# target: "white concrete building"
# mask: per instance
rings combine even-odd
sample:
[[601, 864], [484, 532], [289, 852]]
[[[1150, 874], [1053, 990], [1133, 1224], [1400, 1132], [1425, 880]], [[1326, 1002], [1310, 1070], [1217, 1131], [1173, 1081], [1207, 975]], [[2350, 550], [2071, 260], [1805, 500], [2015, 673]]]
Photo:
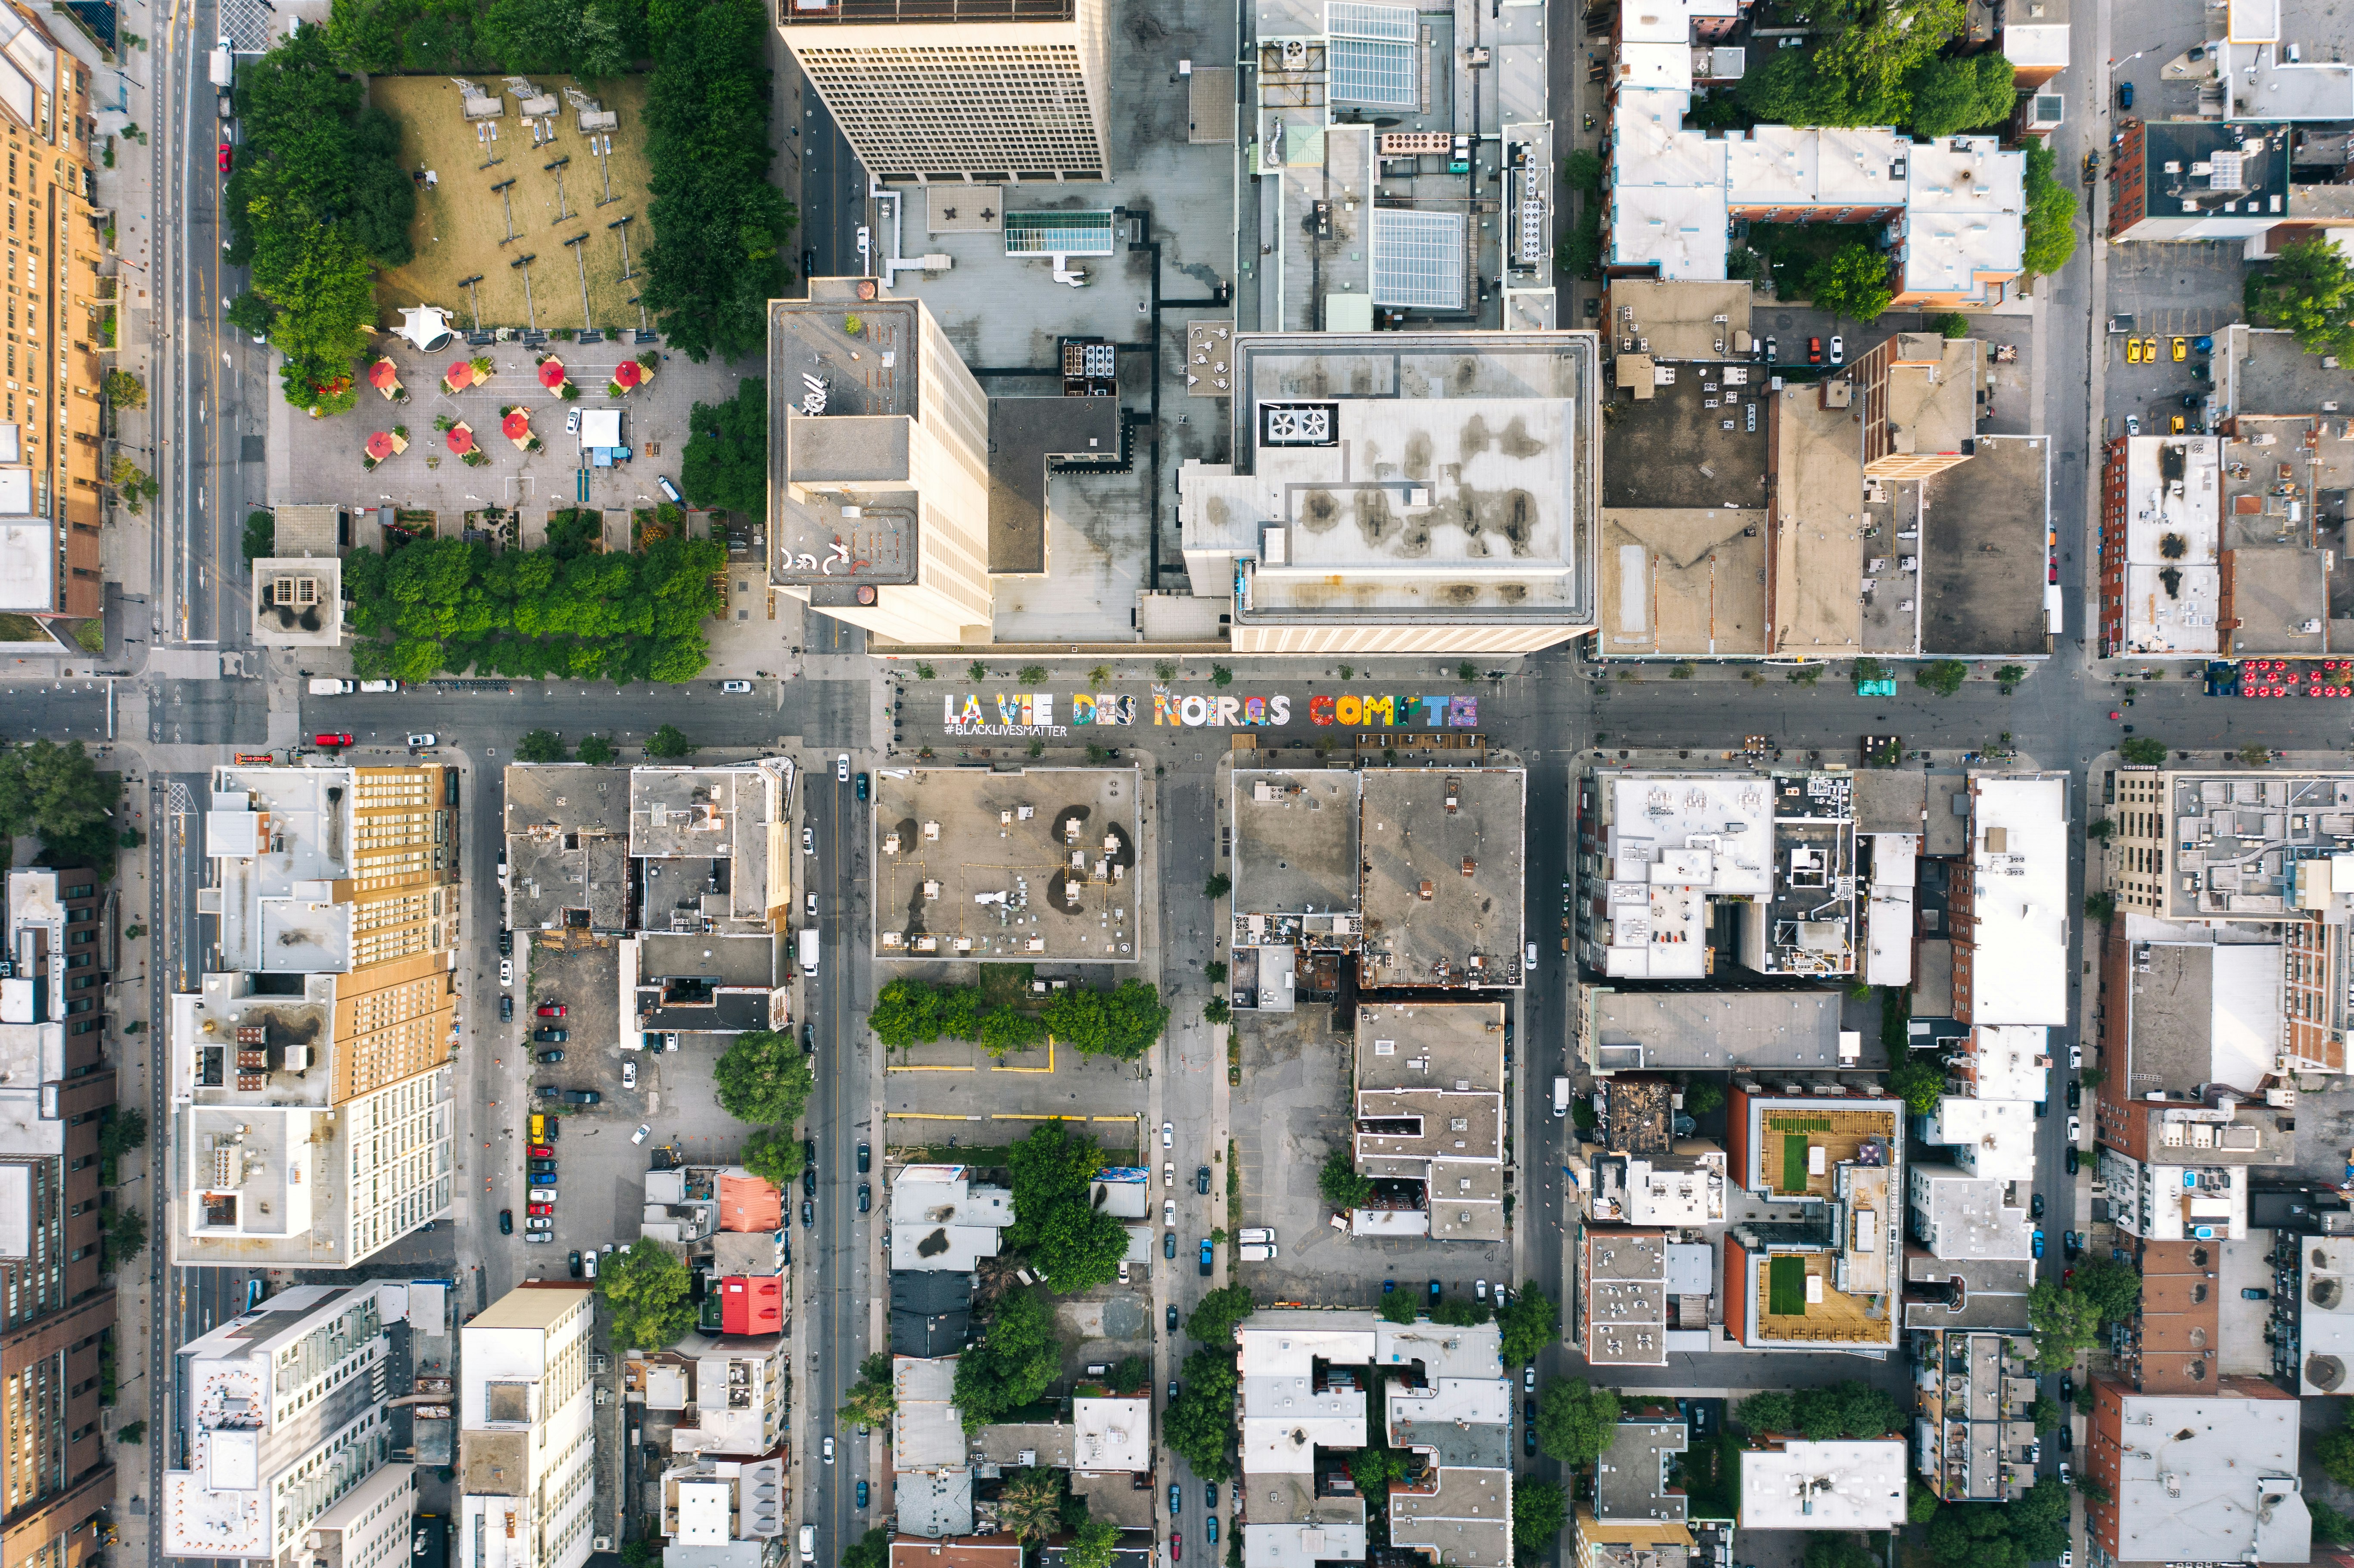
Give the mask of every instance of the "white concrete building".
[[406, 1568], [412, 1552], [411, 1531], [417, 1512], [416, 1465], [400, 1463], [384, 1466], [313, 1521], [308, 1535], [308, 1556], [315, 1568]]
[[2213, 657], [2221, 652], [2221, 441], [2214, 437], [2150, 435], [2126, 437], [2122, 498], [2112, 493], [2107, 509], [2113, 520], [2122, 514], [2123, 528], [2111, 527], [2105, 546], [2105, 577], [2123, 578], [2121, 593], [2105, 586], [2105, 637], [2120, 654]]
[[1008, 1189], [972, 1186], [967, 1166], [914, 1165], [902, 1168], [891, 1183], [889, 1198], [893, 1270], [941, 1271], [971, 1274], [977, 1259], [999, 1255], [1003, 1229], [1014, 1222], [1012, 1196]]
[[[392, 1448], [382, 1370], [388, 1348], [375, 1288], [305, 1286], [283, 1292], [179, 1349], [177, 1363], [179, 1443], [186, 1467], [164, 1471], [159, 1500], [164, 1555], [292, 1566], [299, 1556], [307, 1562], [306, 1533], [386, 1467]], [[332, 1528], [359, 1533], [349, 1543], [366, 1546], [387, 1516], [356, 1503]], [[405, 1483], [392, 1511], [414, 1509]]]
[[1956, 1166], [1967, 1176], [2008, 1182], [2032, 1181], [2035, 1160], [2034, 1138], [2036, 1120], [2031, 1102], [2012, 1100], [1988, 1100], [1956, 1095], [1942, 1096], [1935, 1108], [1919, 1122], [1919, 1141], [1946, 1146]]
[[1972, 1024], [2064, 1025], [2072, 1022], [2068, 1007], [2068, 866], [2070, 826], [2067, 777], [2060, 773], [2012, 774], [1974, 773], [1969, 785], [1970, 846], [1967, 878], [1956, 876], [1949, 894], [1955, 1018]]
[[1908, 1486], [1905, 1443], [1901, 1438], [1872, 1441], [1789, 1442], [1777, 1448], [1745, 1450], [1741, 1457], [1740, 1527], [1745, 1530], [1889, 1531], [1904, 1524]]
[[560, 1280], [525, 1283], [479, 1314], [461, 1330], [460, 1473], [451, 1557], [455, 1568], [579, 1568], [590, 1555], [596, 1489], [592, 1392], [588, 1362], [597, 1295], [591, 1283]]

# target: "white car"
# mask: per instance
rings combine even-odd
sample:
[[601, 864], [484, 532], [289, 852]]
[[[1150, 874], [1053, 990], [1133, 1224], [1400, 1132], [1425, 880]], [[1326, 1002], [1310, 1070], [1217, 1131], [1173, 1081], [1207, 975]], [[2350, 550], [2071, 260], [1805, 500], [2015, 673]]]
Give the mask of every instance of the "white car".
[[566, 434], [578, 436], [580, 425], [580, 410], [574, 408], [567, 410], [566, 426]]
[[599, 1255], [593, 1249], [583, 1253], [583, 1270], [584, 1277], [593, 1280], [597, 1277], [599, 1269]]
[[621, 1064], [621, 1076], [623, 1087], [627, 1089], [635, 1089], [637, 1086], [637, 1069], [635, 1061], [626, 1060]]
[[512, 988], [514, 981], [514, 968], [512, 959], [503, 958], [500, 961], [500, 985], [504, 988]]
[[850, 775], [850, 760], [846, 753], [838, 755], [836, 768], [836, 782], [848, 782]]
[[1173, 1123], [1165, 1120], [1161, 1128], [1161, 1142], [1164, 1150], [1173, 1149]]
[[1482, 1278], [1475, 1281], [1475, 1298], [1483, 1302], [1487, 1299], [1487, 1282]]
[[832, 1465], [835, 1461], [835, 1440], [831, 1435], [823, 1438], [822, 1448], [823, 1462], [828, 1465]]
[[1833, 334], [1829, 340], [1829, 363], [1834, 366], [1843, 365], [1844, 346], [1842, 335]]
[[818, 904], [817, 895], [813, 890], [805, 894], [805, 910], [807, 918], [814, 922], [818, 916]]
[[551, 1216], [527, 1216], [525, 1222], [526, 1231], [544, 1231], [552, 1230], [553, 1221]]
[[722, 693], [736, 694], [749, 694], [753, 689], [751, 682], [743, 680], [727, 680], [721, 683]]
[[1164, 1214], [1164, 1224], [1167, 1228], [1173, 1229], [1177, 1224], [1175, 1205], [1173, 1200], [1164, 1200], [1163, 1211]]
[[1164, 1164], [1164, 1189], [1172, 1189], [1175, 1182], [1175, 1168], [1172, 1160]]
[[2070, 1070], [2081, 1070], [2083, 1064], [2083, 1051], [2080, 1044], [2073, 1044], [2070, 1047]]
[[814, 845], [813, 828], [805, 825], [801, 831], [801, 842], [804, 854], [812, 855], [816, 853]]
[[432, 732], [409, 734], [407, 738], [407, 745], [411, 747], [429, 747], [438, 745], [438, 736]]
[[2081, 1118], [2073, 1114], [2067, 1118], [2066, 1134], [2067, 1141], [2071, 1144], [2079, 1144], [2081, 1139]]
[[632, 1144], [642, 1144], [651, 1134], [650, 1124], [641, 1124], [636, 1129], [632, 1136]]
[[1128, 1259], [1122, 1258], [1118, 1265], [1118, 1282], [1123, 1285], [1130, 1284], [1130, 1265]]
[[557, 1189], [554, 1186], [529, 1188], [528, 1201], [533, 1203], [554, 1205], [557, 1201]]

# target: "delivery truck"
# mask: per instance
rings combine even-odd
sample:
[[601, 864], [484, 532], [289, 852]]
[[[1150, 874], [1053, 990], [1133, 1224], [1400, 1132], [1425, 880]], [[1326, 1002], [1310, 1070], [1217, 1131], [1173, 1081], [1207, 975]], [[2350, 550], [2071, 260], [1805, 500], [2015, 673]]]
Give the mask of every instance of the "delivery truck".
[[820, 958], [820, 932], [816, 927], [804, 927], [798, 932], [798, 950], [800, 966], [804, 976], [814, 977], [818, 972]]
[[347, 679], [322, 678], [312, 678], [308, 683], [309, 694], [313, 695], [343, 694], [354, 692], [356, 688], [356, 682]]
[[212, 85], [225, 94], [233, 85], [233, 49], [231, 37], [224, 35], [219, 37], [210, 55], [209, 67], [209, 79]]
[[1567, 1114], [1570, 1089], [1569, 1079], [1564, 1075], [1556, 1075], [1553, 1080], [1553, 1116], [1560, 1118]]

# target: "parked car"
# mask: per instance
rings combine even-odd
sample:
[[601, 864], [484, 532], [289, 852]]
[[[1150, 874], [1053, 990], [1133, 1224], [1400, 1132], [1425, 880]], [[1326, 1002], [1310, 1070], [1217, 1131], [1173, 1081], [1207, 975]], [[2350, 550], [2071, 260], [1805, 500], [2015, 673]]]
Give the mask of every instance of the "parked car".
[[559, 1002], [546, 1002], [537, 1006], [535, 1011], [535, 1016], [542, 1018], [565, 1018], [567, 1014], [567, 1004]]
[[1173, 1149], [1173, 1122], [1164, 1121], [1161, 1130], [1161, 1147], [1165, 1150]]
[[871, 1212], [872, 1204], [871, 1184], [863, 1182], [858, 1185], [857, 1196], [858, 1209], [861, 1213]]
[[233, 147], [228, 142], [218, 143], [217, 153], [218, 171], [225, 175], [230, 172], [233, 160]]
[[2135, 90], [2133, 83], [2129, 80], [2119, 83], [2117, 93], [2119, 108], [2129, 110], [2134, 106]]
[[354, 744], [354, 736], [347, 733], [319, 733], [314, 736], [314, 746], [324, 748], [336, 748], [348, 747]]
[[567, 1266], [569, 1274], [572, 1278], [581, 1278], [583, 1272], [583, 1256], [579, 1251], [576, 1250], [568, 1254]]
[[590, 1106], [601, 1104], [601, 1095], [599, 1091], [566, 1089], [542, 1085], [535, 1091], [538, 1097], [573, 1105]]
[[812, 1201], [805, 1198], [801, 1207], [801, 1216], [803, 1228], [814, 1228], [814, 1209]]
[[1480, 1301], [1486, 1301], [1488, 1297], [1487, 1282], [1482, 1278], [1475, 1281], [1475, 1298]]
[[1171, 1560], [1173, 1564], [1182, 1560], [1182, 1534], [1172, 1531], [1170, 1537], [1170, 1549]]
[[1129, 1261], [1124, 1257], [1119, 1260], [1118, 1266], [1117, 1278], [1119, 1284], [1126, 1285], [1130, 1283], [1131, 1272]]
[[817, 1189], [818, 1178], [814, 1166], [805, 1166], [802, 1174], [802, 1181], [805, 1195], [813, 1196]]
[[531, 1173], [527, 1178], [527, 1185], [537, 1187], [546, 1187], [554, 1186], [558, 1179], [554, 1171]]
[[1175, 1205], [1173, 1200], [1165, 1200], [1163, 1207], [1164, 1226], [1174, 1228], [1176, 1223]]
[[551, 1203], [535, 1202], [527, 1205], [527, 1214], [553, 1214], [555, 1206]]
[[2078, 1173], [2080, 1163], [2080, 1154], [2078, 1149], [2072, 1144], [2064, 1149], [2064, 1163], [2066, 1173], [2072, 1176]]
[[1199, 1258], [1199, 1272], [1202, 1277], [1208, 1277], [1213, 1274], [1214, 1267], [1213, 1243], [1206, 1238], [1200, 1243]]
[[1175, 1333], [1178, 1328], [1179, 1316], [1177, 1308], [1173, 1303], [1167, 1306], [1165, 1313], [1166, 1326], [1169, 1332]]
[[835, 768], [835, 777], [838, 783], [848, 782], [850, 769], [848, 754], [838, 754]]
[[565, 1058], [565, 1053], [560, 1049], [537, 1052], [536, 1060], [542, 1064], [553, 1064], [561, 1063]]
[[432, 732], [410, 733], [407, 737], [407, 745], [411, 747], [431, 747], [438, 744], [437, 735]]
[[1164, 1234], [1164, 1258], [1172, 1261], [1176, 1254], [1176, 1240], [1173, 1230], [1166, 1230]]
[[1218, 1519], [1213, 1514], [1205, 1520], [1204, 1527], [1205, 1538], [1210, 1544], [1214, 1545], [1218, 1539]]
[[[675, 484], [665, 475], [656, 475], [656, 483], [664, 498], [674, 504], [684, 504], [684, 499]], [[827, 1462], [831, 1462], [830, 1453]]]
[[1829, 363], [1833, 366], [1842, 366], [1844, 358], [1844, 347], [1842, 335], [1834, 334], [1829, 341]]
[[1179, 1399], [1181, 1392], [1181, 1383], [1179, 1380], [1172, 1378], [1168, 1385], [1167, 1394], [1168, 1402], [1172, 1404]]
[[643, 1144], [651, 1134], [650, 1124], [641, 1124], [632, 1134], [632, 1143], [640, 1145]]
[[870, 789], [869, 776], [862, 770], [854, 778], [854, 799], [861, 803], [869, 800]]
[[806, 854], [814, 855], [816, 852], [814, 845], [813, 828], [805, 825], [801, 831], [802, 852]]
[[752, 690], [752, 683], [745, 680], [730, 680], [722, 682], [721, 686], [723, 694], [749, 694]]
[[503, 1209], [500, 1213], [499, 1224], [501, 1234], [511, 1235], [514, 1232], [514, 1216], [511, 1209]]
[[1523, 1433], [1524, 1449], [1527, 1454], [1533, 1456], [1537, 1451], [1536, 1424], [1537, 1420], [1537, 1401], [1533, 1398], [1526, 1398], [1523, 1403]]
[[2031, 1194], [2030, 1209], [2031, 1219], [2039, 1221], [2043, 1217], [2045, 1203], [2044, 1195], [2039, 1192]]
[[868, 1173], [871, 1169], [871, 1146], [864, 1140], [856, 1145], [856, 1168], [860, 1173]]
[[2269, 1289], [2259, 1287], [2244, 1287], [2241, 1293], [2242, 1298], [2249, 1300], [2269, 1300], [2271, 1294]]
[[599, 1263], [599, 1255], [595, 1250], [588, 1250], [583, 1254], [584, 1277], [592, 1280], [598, 1277]]
[[2045, 1238], [2042, 1229], [2039, 1226], [2034, 1229], [2031, 1234], [2031, 1251], [2033, 1258], [2040, 1259], [2044, 1255]]
[[514, 978], [513, 963], [511, 959], [503, 958], [500, 962], [500, 983], [503, 988], [512, 988]]
[[2137, 415], [2128, 414], [2126, 420], [2126, 428], [2128, 436], [2138, 436], [2141, 432], [2140, 421]]
[[635, 1061], [624, 1060], [621, 1065], [622, 1087], [632, 1090], [637, 1086], [637, 1066]]
[[1823, 340], [1818, 336], [1810, 336], [1808, 341], [1807, 361], [1810, 365], [1820, 365], [1823, 361]]
[[855, 1483], [854, 1492], [857, 1508], [864, 1510], [868, 1506], [870, 1492], [867, 1480], [861, 1479]]
[[1205, 1507], [1214, 1510], [1218, 1505], [1218, 1487], [1215, 1481], [1204, 1482], [1205, 1497]]
[[1210, 1192], [1211, 1172], [1209, 1167], [1205, 1165], [1197, 1168], [1195, 1183], [1198, 1193], [1205, 1195]]
[[536, 1232], [525, 1234], [520, 1239], [526, 1244], [536, 1244], [552, 1245], [555, 1239], [551, 1232]]
[[2067, 1144], [2072, 1147], [2077, 1145], [2081, 1139], [2081, 1118], [2072, 1114], [2067, 1119], [2066, 1133]]
[[512, 996], [504, 994], [499, 997], [498, 1014], [499, 1019], [502, 1022], [513, 1021], [514, 1016], [514, 1001]]
[[526, 1231], [542, 1232], [552, 1230], [553, 1223], [552, 1217], [545, 1216], [530, 1216], [525, 1219]]
[[2064, 1408], [2073, 1403], [2075, 1390], [2073, 1374], [2068, 1372], [2062, 1372], [2059, 1382], [2059, 1402]]
[[2061, 1486], [2064, 1489], [2072, 1484], [2073, 1479], [2070, 1464], [2065, 1460], [2058, 1462], [2057, 1472]]
[[1437, 1278], [1431, 1278], [1428, 1283], [1428, 1293], [1430, 1301], [1435, 1304], [1440, 1300], [1442, 1296], [1442, 1282]]
[[2071, 1071], [2080, 1070], [2083, 1065], [2083, 1046], [2079, 1043], [2071, 1044], [2069, 1054], [2069, 1064]]
[[2081, 1107], [2081, 1085], [2078, 1080], [2072, 1078], [2066, 1083], [2065, 1089], [2066, 1103], [2072, 1111]]
[[1537, 1371], [1532, 1362], [1525, 1365], [1523, 1372], [1523, 1388], [1525, 1393], [1533, 1393], [1536, 1387]]
[[568, 1040], [568, 1030], [557, 1027], [543, 1027], [534, 1031], [533, 1038], [535, 1042], [551, 1043], [561, 1043]]
[[552, 1159], [535, 1159], [527, 1161], [527, 1170], [534, 1174], [556, 1172], [557, 1161]]
[[1173, 1518], [1182, 1513], [1182, 1485], [1172, 1481], [1168, 1488], [1170, 1510]]
[[502, 928], [498, 936], [498, 951], [501, 957], [512, 957], [514, 934], [511, 929]]

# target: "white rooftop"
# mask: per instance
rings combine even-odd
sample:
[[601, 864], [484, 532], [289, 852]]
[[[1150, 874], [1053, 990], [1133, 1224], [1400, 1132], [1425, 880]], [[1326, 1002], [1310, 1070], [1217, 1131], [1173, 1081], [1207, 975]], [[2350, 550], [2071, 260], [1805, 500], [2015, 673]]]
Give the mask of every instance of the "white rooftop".
[[1150, 1399], [1077, 1397], [1073, 1402], [1075, 1469], [1083, 1472], [1141, 1472], [1152, 1468]]
[[1962, 1053], [1974, 1077], [1970, 1091], [1982, 1099], [2040, 1101], [2046, 1097], [2049, 1061], [2048, 1028], [2039, 1025], [1980, 1025], [1973, 1029]]
[[1905, 1523], [1907, 1487], [1906, 1444], [1898, 1438], [1876, 1441], [1790, 1442], [1781, 1450], [1751, 1450], [1742, 1453], [1740, 1524], [1745, 1530], [1889, 1531]]
[[2303, 1563], [2311, 1560], [2311, 1519], [2299, 1483], [2300, 1402], [2292, 1397], [2155, 1396], [2121, 1392], [2123, 1430], [2136, 1437], [2116, 1454], [2117, 1557], [2126, 1562]]
[[1948, 1147], [1956, 1165], [1969, 1175], [2007, 1181], [2032, 1180], [2035, 1164], [2034, 1135], [2036, 1123], [2032, 1103], [2020, 1100], [1989, 1100], [1946, 1095], [1923, 1122], [1923, 1140]]
[[2018, 273], [2023, 254], [2025, 206], [2023, 154], [2002, 152], [1998, 137], [1956, 136], [1909, 146], [1905, 212], [1898, 226], [1902, 243], [1901, 276], [1903, 291], [1961, 295], [1973, 300], [1990, 297], [1991, 286]]
[[2069, 819], [2066, 778], [2057, 774], [1978, 774], [1972, 776], [1970, 872], [1973, 893], [1975, 967], [1978, 979], [1972, 1005], [1975, 1023], [2067, 1024]]
[[1610, 933], [1603, 967], [1612, 977], [1700, 979], [1705, 974], [1710, 896], [1766, 899], [1772, 891], [1773, 796], [1768, 781], [1750, 775], [1615, 775], [1602, 781], [1611, 793], [1603, 848], [1607, 864], [1606, 905]]
[[2220, 651], [2220, 545], [2221, 529], [2221, 440], [2213, 437], [2128, 436], [2126, 470], [2126, 652], [2147, 653], [2211, 653]]

